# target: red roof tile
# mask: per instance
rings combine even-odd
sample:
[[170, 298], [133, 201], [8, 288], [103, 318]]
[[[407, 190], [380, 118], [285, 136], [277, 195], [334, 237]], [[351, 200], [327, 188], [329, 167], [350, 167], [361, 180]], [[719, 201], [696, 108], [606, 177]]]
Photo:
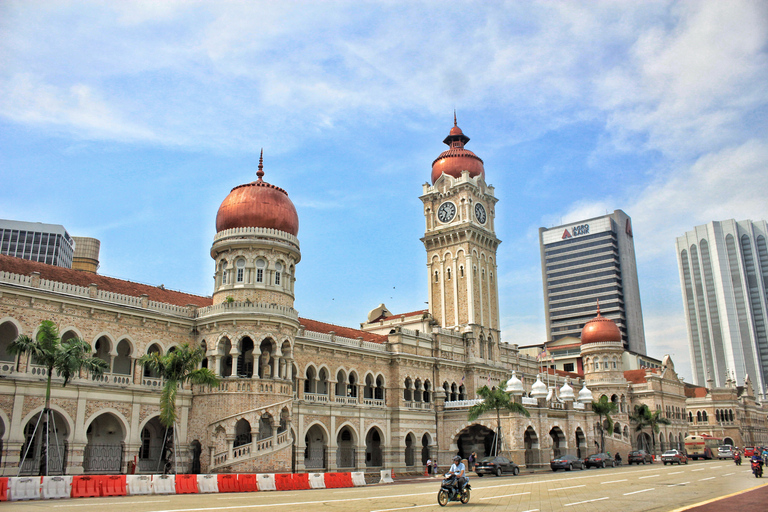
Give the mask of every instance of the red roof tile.
[[684, 388], [685, 396], [688, 398], [705, 398], [708, 393], [708, 389], [705, 387], [698, 386], [691, 384], [686, 383]]
[[28, 276], [33, 272], [39, 272], [42, 279], [86, 287], [92, 284], [96, 284], [100, 290], [137, 297], [146, 294], [153, 301], [181, 306], [192, 304], [200, 307], [212, 305], [211, 297], [203, 297], [182, 292], [164, 289], [154, 286], [137, 283], [77, 270], [37, 262], [4, 255], [0, 255], [0, 271]]
[[640, 368], [642, 369], [624, 371], [624, 375], [626, 380], [634, 384], [645, 383], [647, 382], [646, 377], [646, 372], [649, 371], [656, 374], [660, 374], [659, 370], [654, 368]]
[[303, 318], [299, 318], [300, 324], [304, 326], [306, 330], [324, 333], [328, 334], [332, 332], [339, 336], [354, 339], [361, 338], [365, 341], [377, 343], [385, 343], [388, 339], [386, 335], [370, 333], [360, 330]]

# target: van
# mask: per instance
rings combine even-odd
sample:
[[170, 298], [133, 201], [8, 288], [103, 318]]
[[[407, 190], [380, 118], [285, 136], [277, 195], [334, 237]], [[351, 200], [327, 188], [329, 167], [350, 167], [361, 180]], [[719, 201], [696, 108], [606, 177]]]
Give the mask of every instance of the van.
[[717, 453], [718, 459], [729, 459], [727, 458], [733, 459], [734, 455], [734, 451], [733, 446], [729, 445], [722, 445], [718, 447]]

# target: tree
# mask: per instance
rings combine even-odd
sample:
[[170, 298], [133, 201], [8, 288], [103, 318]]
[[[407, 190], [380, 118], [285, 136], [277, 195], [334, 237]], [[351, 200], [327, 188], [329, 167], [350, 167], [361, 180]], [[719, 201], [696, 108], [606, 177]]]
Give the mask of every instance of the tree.
[[[592, 410], [599, 416], [601, 441], [600, 448], [601, 453], [605, 451], [605, 443], [604, 436], [606, 430], [609, 435], [612, 435], [614, 422], [610, 416], [610, 414], [616, 412], [618, 408], [617, 404], [609, 400], [607, 396], [603, 395], [598, 401], [592, 401]], [[608, 424], [607, 429], [604, 426], [603, 417], [604, 415]]]
[[500, 412], [503, 409], [515, 413], [530, 417], [530, 413], [520, 404], [513, 401], [508, 393], [495, 387], [484, 386], [477, 390], [477, 395], [483, 398], [483, 401], [470, 407], [468, 415], [469, 421], [474, 421], [485, 413], [495, 410], [497, 418], [497, 429], [495, 443], [495, 451], [494, 455], [498, 455], [501, 435]]
[[652, 441], [652, 453], [656, 454], [656, 434], [658, 434], [660, 430], [659, 425], [667, 425], [672, 424], [670, 420], [662, 416], [662, 411], [658, 410], [653, 413], [646, 404], [643, 404], [635, 406], [633, 414], [629, 416], [630, 421], [636, 424], [635, 429], [636, 432], [642, 432], [645, 428], [650, 427], [652, 433], [651, 437]]
[[[57, 327], [52, 321], [46, 320], [41, 323], [35, 338], [24, 335], [19, 336], [8, 346], [8, 352], [15, 356], [25, 354], [31, 354], [33, 363], [46, 367], [47, 380], [44, 407], [38, 418], [31, 441], [37, 437], [37, 429], [44, 417], [45, 434], [40, 436], [41, 447], [40, 474], [47, 477], [49, 469], [49, 451], [48, 442], [50, 438], [50, 429], [53, 429], [55, 443], [58, 451], [58, 440], [55, 430], [55, 426], [50, 407], [52, 378], [55, 371], [63, 380], [62, 387], [65, 387], [74, 376], [78, 375], [81, 369], [88, 371], [94, 379], [102, 375], [109, 367], [109, 363], [91, 355], [92, 349], [87, 342], [79, 338], [72, 338], [62, 341]], [[32, 445], [30, 441], [19, 464], [19, 472]]]
[[[198, 368], [205, 354], [202, 348], [193, 349], [188, 343], [184, 343], [164, 355], [157, 353], [146, 354], [139, 359], [139, 363], [155, 372], [164, 379], [163, 387], [160, 399], [160, 422], [166, 429], [165, 439], [163, 445], [165, 445], [169, 435], [169, 430], [173, 429], [177, 420], [176, 401], [178, 389], [187, 382], [203, 385], [218, 386], [219, 379], [209, 368]], [[177, 436], [173, 435], [174, 453], [179, 453], [176, 446]]]

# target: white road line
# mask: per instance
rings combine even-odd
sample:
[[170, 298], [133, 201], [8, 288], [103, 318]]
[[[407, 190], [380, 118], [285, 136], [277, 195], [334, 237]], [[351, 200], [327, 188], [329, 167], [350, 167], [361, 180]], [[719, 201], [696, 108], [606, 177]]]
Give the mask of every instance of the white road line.
[[[80, 503], [61, 505], [53, 505], [53, 508], [78, 507], [83, 506], [90, 506], [104, 504], [102, 505], [106, 505], [110, 502], [94, 502], [90, 501]], [[133, 504], [156, 503], [160, 503], [169, 502], [172, 500], [154, 500], [152, 501], [138, 501], [124, 502], [120, 502], [120, 505], [125, 504]]]
[[707, 477], [709, 478], [705, 478], [698, 480], [701, 481], [705, 481], [714, 479], [717, 477]]
[[650, 475], [637, 478], [639, 479], [643, 479], [657, 477], [661, 475], [657, 474], [655, 475]]
[[655, 488], [649, 488], [651, 489], [646, 489], [632, 492], [626, 493], [624, 493], [624, 496], [631, 495], [639, 493], [651, 491], [655, 490]]
[[564, 505], [565, 507], [575, 505], [594, 502], [609, 499], [609, 497], [603, 497], [601, 498], [600, 498], [589, 500], [578, 502], [566, 504]]
[[700, 469], [696, 469], [690, 470], [693, 472], [699, 471], [703, 471], [707, 468], [698, 468]]
[[691, 483], [689, 480], [688, 482], [684, 482], [675, 484], [669, 484], [669, 486], [681, 486], [686, 485]]
[[582, 484], [583, 485], [572, 486], [560, 488], [552, 489], [549, 490], [551, 491], [556, 491], [570, 489], [584, 487], [586, 487], [586, 485]]
[[408, 509], [408, 510], [417, 508], [430, 507], [434, 506], [434, 504], [429, 504], [427, 505], [423, 505], [413, 506], [394, 508], [386, 509], [382, 509], [371, 511], [372, 512], [387, 512], [400, 510], [404, 510]]
[[735, 474], [735, 471], [734, 473], [730, 473], [722, 475], [723, 476], [730, 476]]
[[628, 479], [623, 479], [621, 480], [611, 481], [605, 482], [601, 482], [601, 485], [605, 484], [609, 484], [622, 482], [626, 482], [627, 480]]
[[532, 510], [522, 511], [525, 512], [539, 512], [539, 509], [530, 509]]
[[[531, 492], [521, 492], [523, 493], [518, 493], [503, 495], [489, 497], [481, 498], [479, 499], [482, 500], [499, 499], [499, 498], [515, 496], [531, 494]], [[371, 512], [375, 512], [377, 511], [373, 511]]]
[[677, 472], [671, 472], [667, 474], [669, 475], [679, 474], [683, 473], [683, 471], [679, 471]]

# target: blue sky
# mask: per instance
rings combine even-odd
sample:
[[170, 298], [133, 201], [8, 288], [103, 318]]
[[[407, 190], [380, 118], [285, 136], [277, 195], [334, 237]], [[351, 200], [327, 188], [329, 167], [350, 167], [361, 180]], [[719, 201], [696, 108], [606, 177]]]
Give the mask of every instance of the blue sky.
[[299, 213], [302, 260], [297, 269], [296, 307], [304, 317], [355, 328], [382, 301], [395, 313], [425, 308], [427, 281], [420, 194], [457, 108], [459, 125], [472, 140], [467, 147], [484, 159], [487, 181], [496, 187], [499, 279], [503, 341], [521, 344], [543, 342], [545, 332], [537, 229], [623, 208], [633, 219], [648, 350], [656, 358], [671, 353], [683, 377], [691, 376], [674, 238], [713, 219], [768, 219], [768, 4], [759, 1], [529, 2], [185, 2], [5, 1], [0, 4], [0, 217], [62, 224], [73, 234], [101, 239], [101, 273], [209, 296], [214, 266], [209, 254], [218, 207], [232, 187], [255, 179], [259, 150], [264, 147], [265, 180], [287, 190]]

